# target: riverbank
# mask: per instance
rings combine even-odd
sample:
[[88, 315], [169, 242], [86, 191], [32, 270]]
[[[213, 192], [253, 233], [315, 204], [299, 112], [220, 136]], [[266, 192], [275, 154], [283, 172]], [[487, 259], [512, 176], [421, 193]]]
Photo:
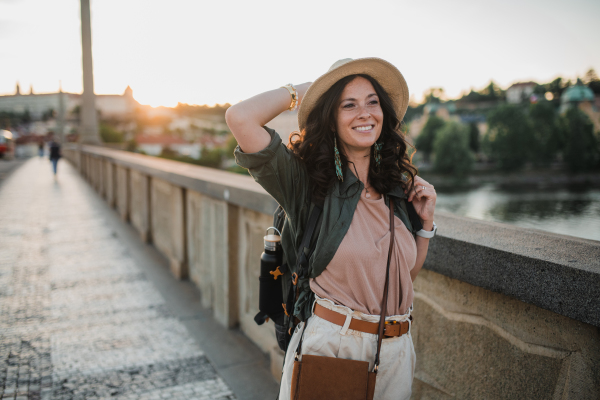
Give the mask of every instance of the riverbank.
[[499, 188], [507, 190], [513, 189], [540, 189], [563, 188], [580, 188], [584, 189], [593, 188], [600, 188], [600, 171], [585, 173], [578, 173], [574, 174], [559, 170], [545, 169], [547, 170], [529, 170], [514, 172], [508, 172], [488, 170], [473, 171], [469, 177], [461, 180], [457, 179], [451, 175], [440, 174], [424, 168], [419, 168], [419, 175], [435, 186], [437, 190], [446, 191], [474, 189], [486, 185], [492, 184]]

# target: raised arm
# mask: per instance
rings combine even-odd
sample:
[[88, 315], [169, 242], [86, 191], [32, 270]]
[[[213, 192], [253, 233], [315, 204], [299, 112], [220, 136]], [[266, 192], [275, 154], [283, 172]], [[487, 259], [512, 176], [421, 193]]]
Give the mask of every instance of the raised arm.
[[[288, 109], [291, 103], [291, 97], [289, 91], [284, 88], [278, 88], [255, 96], [232, 106], [228, 109], [225, 116], [227, 124], [243, 152], [248, 153], [255, 153], [266, 148], [270, 141], [270, 136], [263, 128], [263, 126], [280, 114]], [[304, 95], [311, 83], [310, 82], [294, 86], [301, 102]]]

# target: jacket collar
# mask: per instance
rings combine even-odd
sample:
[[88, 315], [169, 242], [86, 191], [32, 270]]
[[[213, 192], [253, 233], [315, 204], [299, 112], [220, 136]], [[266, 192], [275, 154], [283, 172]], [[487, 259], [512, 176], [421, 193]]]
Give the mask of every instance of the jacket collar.
[[[339, 197], [343, 197], [348, 196], [348, 190], [356, 190], [356, 188], [352, 189], [353, 186], [357, 184], [360, 185], [360, 190], [356, 193], [361, 193], [364, 188], [364, 184], [360, 181], [358, 179], [351, 170], [350, 168], [345, 168], [344, 175], [344, 179], [341, 183], [339, 180], [336, 183], [333, 194]], [[397, 185], [385, 194], [387, 196], [393, 196], [400, 199], [407, 197], [401, 185]]]
[[359, 181], [350, 168], [344, 168], [344, 181], [338, 181], [337, 190], [333, 192], [339, 197], [346, 196], [348, 195], [348, 191], [356, 184], [360, 185], [360, 189], [359, 194], [364, 187], [363, 183]]

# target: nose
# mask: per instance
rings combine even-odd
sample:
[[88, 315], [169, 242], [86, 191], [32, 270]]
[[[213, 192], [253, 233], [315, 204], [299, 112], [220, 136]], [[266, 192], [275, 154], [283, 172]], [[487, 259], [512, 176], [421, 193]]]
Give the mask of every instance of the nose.
[[370, 113], [367, 107], [366, 106], [362, 106], [359, 111], [359, 115], [358, 118], [361, 119], [367, 119], [370, 117]]

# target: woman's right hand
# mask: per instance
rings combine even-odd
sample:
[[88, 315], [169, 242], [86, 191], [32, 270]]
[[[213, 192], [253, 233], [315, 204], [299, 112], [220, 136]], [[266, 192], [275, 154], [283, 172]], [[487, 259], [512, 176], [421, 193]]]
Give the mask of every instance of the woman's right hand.
[[[291, 103], [291, 99], [289, 91], [283, 87], [262, 93], [232, 106], [227, 110], [225, 117], [228, 125], [242, 150], [247, 153], [254, 153], [266, 148], [270, 141], [270, 136], [263, 128], [263, 126], [280, 114], [288, 109]], [[295, 87], [301, 103], [303, 97], [311, 82], [295, 85]]]

